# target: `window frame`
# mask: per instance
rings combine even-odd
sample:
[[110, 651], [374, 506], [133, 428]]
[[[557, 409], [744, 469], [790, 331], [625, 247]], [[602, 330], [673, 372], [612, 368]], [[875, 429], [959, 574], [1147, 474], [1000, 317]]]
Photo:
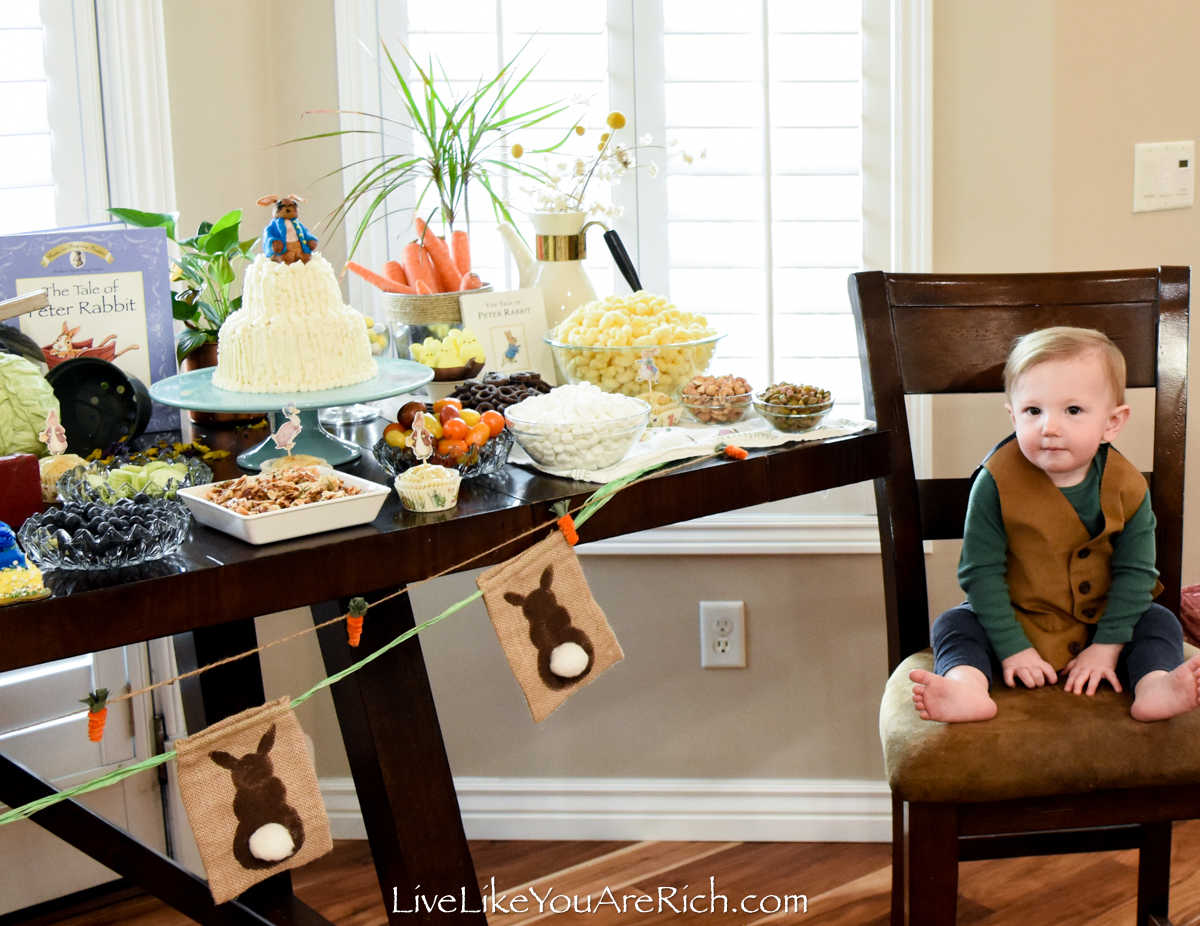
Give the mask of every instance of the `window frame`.
[[[907, 272], [929, 272], [932, 261], [932, 0], [863, 0], [863, 266]], [[880, 553], [871, 488], [865, 484], [843, 491], [854, 510], [832, 514], [814, 514], [785, 508], [728, 513], [582, 546], [580, 554], [624, 555]], [[407, 34], [405, 4], [365, 0], [335, 0], [340, 106], [346, 112], [380, 112], [386, 100], [374, 54], [381, 36]], [[634, 37], [628, 42], [610, 42], [609, 73], [651, 75], [662, 59], [639, 51], [636, 35], [661, 31], [662, 11], [659, 3], [608, 0], [608, 22], [620, 33]], [[638, 255], [644, 281], [662, 287], [666, 245], [639, 238], [635, 223], [617, 223], [628, 248]], [[918, 473], [931, 471], [930, 400], [919, 396], [910, 405]], [[661, 125], [662, 113], [650, 114], [653, 98], [619, 79], [609, 86], [612, 106]], [[631, 183], [614, 191], [629, 215], [662, 205], [666, 185]], [[374, 135], [342, 135], [343, 164], [379, 155]], [[383, 265], [387, 251], [387, 229], [381, 225], [363, 238], [359, 251], [367, 265]], [[370, 298], [361, 281], [351, 280], [351, 302]], [[353, 117], [343, 116], [341, 128], [354, 128]]]

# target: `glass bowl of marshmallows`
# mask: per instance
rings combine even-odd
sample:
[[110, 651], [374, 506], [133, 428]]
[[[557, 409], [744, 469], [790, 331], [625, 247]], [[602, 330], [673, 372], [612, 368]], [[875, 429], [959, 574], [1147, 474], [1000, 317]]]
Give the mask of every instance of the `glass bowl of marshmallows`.
[[590, 382], [559, 387], [544, 395], [532, 396], [508, 408], [505, 413], [507, 427], [527, 454], [540, 466], [557, 471], [605, 469], [623, 459], [645, 430], [649, 421], [650, 407], [641, 399], [604, 392]]
[[649, 348], [658, 348], [658, 353], [651, 358], [659, 374], [652, 390], [671, 397], [677, 404], [682, 387], [696, 376], [707, 372], [721, 335], [709, 326], [704, 316], [678, 309], [663, 297], [640, 291], [628, 296], [615, 295], [580, 306], [543, 338], [551, 349], [557, 366], [570, 384], [591, 383], [605, 392], [644, 397], [648, 392], [642, 353]]

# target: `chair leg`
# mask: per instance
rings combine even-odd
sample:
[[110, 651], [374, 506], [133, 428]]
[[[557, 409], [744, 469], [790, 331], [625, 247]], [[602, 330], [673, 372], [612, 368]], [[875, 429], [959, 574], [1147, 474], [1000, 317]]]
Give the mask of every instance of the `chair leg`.
[[1142, 841], [1139, 856], [1137, 909], [1137, 926], [1152, 926], [1155, 922], [1166, 923], [1168, 914], [1172, 825], [1170, 821], [1142, 823]]
[[908, 895], [911, 923], [921, 926], [954, 926], [957, 911], [958, 857], [958, 805], [935, 803], [909, 803]]
[[905, 855], [907, 844], [905, 828], [905, 802], [893, 793], [892, 800], [892, 822], [893, 842], [892, 865], [891, 926], [906, 926], [905, 896]]

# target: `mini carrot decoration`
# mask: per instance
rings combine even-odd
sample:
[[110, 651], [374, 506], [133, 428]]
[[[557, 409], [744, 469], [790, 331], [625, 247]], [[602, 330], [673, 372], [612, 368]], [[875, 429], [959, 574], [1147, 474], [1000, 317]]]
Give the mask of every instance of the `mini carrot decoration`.
[[417, 292], [421, 292], [419, 284], [423, 281], [429, 292], [437, 292], [435, 288], [437, 284], [432, 262], [428, 255], [418, 242], [414, 241], [404, 246], [401, 262], [410, 284]]
[[80, 699], [80, 703], [84, 703], [89, 708], [88, 721], [88, 737], [91, 742], [100, 742], [102, 739], [108, 711], [106, 703], [109, 692], [105, 687], [91, 693], [84, 699]]
[[383, 270], [383, 274], [395, 282], [412, 289], [402, 266], [398, 261], [387, 261], [384, 265]]
[[558, 517], [556, 523], [566, 541], [573, 546], [577, 544], [579, 539], [572, 516], [569, 511], [569, 501], [561, 500], [551, 505], [554, 512]]
[[464, 276], [471, 271], [471, 258], [469, 237], [467, 231], [457, 230], [451, 234], [451, 239], [454, 263], [459, 272]]
[[364, 617], [369, 607], [367, 601], [361, 597], [356, 597], [351, 599], [349, 607], [349, 615], [347, 619], [348, 643], [349, 647], [358, 647], [360, 642]]
[[460, 287], [460, 291], [469, 291], [478, 289], [482, 286], [482, 282], [478, 274], [472, 272], [468, 272], [462, 276], [462, 281]]
[[455, 292], [460, 290], [462, 274], [455, 265], [448, 246], [444, 240], [433, 233], [422, 218], [416, 217], [415, 222], [421, 242], [432, 261], [436, 275], [441, 283], [440, 292]]
[[395, 293], [411, 293], [414, 291], [409, 287], [399, 283], [392, 279], [381, 275], [353, 261], [347, 261], [346, 267], [384, 292]]
[[743, 460], [747, 458], [748, 452], [744, 449], [735, 445], [726, 444], [723, 449], [726, 456], [735, 460]]
[[434, 294], [434, 291], [428, 286], [424, 280], [418, 278], [417, 285], [417, 294]]

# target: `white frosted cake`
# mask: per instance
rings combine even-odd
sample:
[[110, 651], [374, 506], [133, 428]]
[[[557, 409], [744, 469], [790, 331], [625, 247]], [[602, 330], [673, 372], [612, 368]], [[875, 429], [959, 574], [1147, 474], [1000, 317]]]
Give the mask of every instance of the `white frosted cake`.
[[308, 263], [283, 264], [260, 254], [245, 273], [242, 307], [228, 318], [219, 334], [218, 365], [211, 382], [218, 388], [236, 392], [266, 393], [314, 391], [350, 386], [378, 375], [363, 317], [344, 303], [332, 266], [315, 251]]

